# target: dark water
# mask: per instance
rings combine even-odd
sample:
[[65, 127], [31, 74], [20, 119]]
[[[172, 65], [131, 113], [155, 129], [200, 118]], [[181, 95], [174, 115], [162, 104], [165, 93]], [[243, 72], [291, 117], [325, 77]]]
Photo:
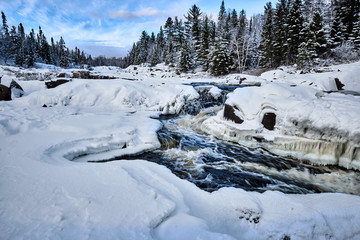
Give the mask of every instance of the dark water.
[[[177, 122], [181, 117], [163, 120], [164, 126], [158, 133], [158, 136], [161, 143], [161, 148], [155, 151], [144, 153], [140, 155], [122, 158], [120, 159], [142, 159], [157, 163], [166, 166], [175, 174], [181, 178], [188, 180], [194, 183], [199, 187], [207, 191], [212, 191], [217, 190], [222, 187], [232, 187], [241, 188], [245, 190], [262, 192], [268, 190], [277, 190], [287, 193], [315, 193], [328, 191], [327, 189], [309, 182], [298, 180], [282, 174], [271, 174], [271, 172], [264, 173], [261, 169], [266, 168], [271, 169], [276, 172], [292, 170], [314, 174], [322, 174], [331, 170], [300, 163], [292, 160], [272, 155], [265, 151], [261, 150], [250, 150], [244, 147], [218, 140], [212, 138], [198, 133], [188, 128], [177, 128]], [[256, 172], [256, 166], [260, 166], [260, 170]]]
[[194, 86], [198, 91], [200, 95], [199, 101], [186, 103], [180, 116], [164, 116], [159, 119], [163, 124], [163, 128], [157, 132], [161, 145], [160, 149], [134, 156], [126, 156], [114, 160], [133, 159], [143, 159], [163, 165], [170, 169], [174, 174], [195, 184], [205, 190], [211, 192], [223, 187], [232, 187], [241, 188], [245, 190], [263, 192], [267, 190], [276, 190], [286, 193], [308, 193], [331, 192], [342, 192], [360, 195], [360, 176], [359, 172], [343, 169], [336, 167], [315, 166], [287, 158], [276, 156], [262, 149], [249, 149], [243, 146], [215, 139], [199, 132], [197, 126], [202, 123], [194, 121], [195, 115], [201, 112], [205, 118], [212, 116], [219, 110], [226, 99], [226, 94], [234, 89], [223, 89], [223, 95], [216, 99], [209, 95], [209, 88], [203, 88], [203, 83]]

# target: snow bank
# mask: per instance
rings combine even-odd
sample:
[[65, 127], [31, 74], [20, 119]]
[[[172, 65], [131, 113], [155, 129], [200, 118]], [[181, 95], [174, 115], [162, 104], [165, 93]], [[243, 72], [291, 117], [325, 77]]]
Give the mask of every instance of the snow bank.
[[[286, 237], [293, 239], [355, 239], [360, 238], [360, 197], [340, 194], [288, 195], [277, 192], [254, 193], [232, 188], [224, 188], [212, 193], [202, 191], [193, 184], [178, 178], [163, 166], [143, 161], [116, 161], [104, 163], [89, 163], [83, 161], [106, 159], [151, 149], [160, 146], [155, 134], [161, 123], [151, 118], [161, 113], [175, 113], [186, 102], [199, 96], [191, 87], [178, 84], [183, 80], [174, 79], [166, 83], [147, 79], [147, 81], [105, 80], [75, 80], [53, 89], [46, 89], [38, 81], [20, 82], [26, 95], [11, 102], [0, 102], [0, 239], [282, 239]], [[318, 100], [307, 90], [305, 96], [311, 96], [312, 101], [326, 101], [334, 96], [352, 103], [353, 99], [331, 94]], [[229, 123], [217, 118], [219, 129]]]

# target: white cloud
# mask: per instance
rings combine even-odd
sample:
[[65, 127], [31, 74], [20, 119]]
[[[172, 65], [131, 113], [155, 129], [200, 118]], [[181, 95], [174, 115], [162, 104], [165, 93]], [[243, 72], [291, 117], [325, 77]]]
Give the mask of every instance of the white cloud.
[[120, 10], [110, 13], [110, 17], [112, 18], [123, 19], [133, 19], [145, 17], [156, 17], [162, 14], [160, 10], [150, 7], [145, 7], [147, 8], [143, 8], [138, 11], [134, 11]]

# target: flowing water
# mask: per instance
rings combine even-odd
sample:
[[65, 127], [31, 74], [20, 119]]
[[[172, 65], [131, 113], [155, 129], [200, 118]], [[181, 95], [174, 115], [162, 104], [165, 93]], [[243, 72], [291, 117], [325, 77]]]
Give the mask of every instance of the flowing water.
[[245, 190], [263, 192], [267, 190], [276, 190], [286, 193], [308, 193], [331, 192], [340, 192], [360, 195], [360, 176], [359, 172], [332, 166], [315, 166], [295, 160], [274, 155], [262, 149], [249, 149], [243, 146], [215, 139], [201, 132], [201, 124], [204, 120], [218, 112], [225, 100], [225, 94], [235, 88], [222, 88], [224, 95], [214, 100], [208, 93], [209, 89], [199, 84], [193, 84], [200, 94], [200, 100], [185, 106], [183, 112], [178, 116], [164, 116], [159, 119], [163, 124], [163, 128], [158, 131], [158, 137], [161, 143], [161, 149], [134, 156], [121, 157], [121, 159], [143, 159], [166, 166], [175, 174], [181, 178], [192, 182], [202, 189], [210, 192], [223, 187], [232, 187], [241, 188]]
[[201, 188], [210, 192], [223, 187], [232, 187], [241, 188], [245, 190], [262, 192], [268, 190], [277, 190], [286, 193], [308, 193], [331, 192], [342, 192], [356, 194], [360, 194], [360, 177], [358, 172], [335, 167], [315, 166], [294, 160], [273, 155], [262, 149], [249, 149], [245, 147], [215, 139], [199, 132], [197, 127], [205, 118], [214, 114], [220, 108], [209, 108], [197, 116], [185, 115], [170, 118], [165, 116], [161, 120], [164, 126], [157, 134], [161, 143], [161, 149], [135, 156], [128, 157], [124, 159], [142, 159], [158, 163], [167, 167], [175, 174], [181, 178], [191, 181]]

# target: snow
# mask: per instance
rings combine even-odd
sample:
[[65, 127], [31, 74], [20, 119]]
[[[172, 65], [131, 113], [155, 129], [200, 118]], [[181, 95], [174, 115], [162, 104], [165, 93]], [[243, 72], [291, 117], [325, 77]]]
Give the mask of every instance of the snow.
[[[191, 183], [180, 179], [163, 166], [141, 160], [125, 160], [102, 163], [88, 163], [89, 160], [103, 160], [153, 149], [160, 146], [155, 133], [161, 126], [157, 118], [160, 113], [178, 113], [184, 104], [197, 98], [199, 94], [190, 86], [182, 84], [192, 80], [181, 77], [164, 80], [161, 76], [167, 70], [160, 66], [162, 73], [153, 77], [138, 74], [138, 81], [123, 80], [135, 72], [122, 72], [118, 69], [98, 68], [93, 70], [116, 76], [116, 80], [91, 80], [77, 79], [52, 89], [46, 89], [43, 81], [45, 75], [52, 71], [71, 71], [67, 70], [46, 68], [28, 70], [11, 68], [13, 72], [0, 68], [4, 84], [14, 78], [23, 88], [26, 95], [9, 102], [0, 102], [0, 239], [281, 239], [287, 236], [293, 239], [360, 239], [360, 197], [341, 193], [300, 195], [289, 195], [274, 191], [269, 191], [261, 194], [233, 188], [224, 188], [211, 193], [201, 190]], [[358, 101], [358, 97], [341, 95], [337, 93], [318, 98], [313, 94], [317, 92], [300, 86], [295, 95], [281, 84], [267, 84], [262, 89], [271, 88], [296, 101], [302, 97], [315, 104], [319, 101], [330, 102], [330, 107], [340, 107], [333, 102], [341, 100], [348, 105]], [[34, 73], [39, 79], [18, 79], [16, 71]], [[282, 106], [280, 100], [271, 95], [266, 98], [280, 110]], [[254, 116], [256, 109], [244, 107], [247, 116]], [[346, 116], [355, 120], [358, 116], [356, 112]], [[236, 93], [227, 101], [240, 97]], [[222, 82], [227, 80], [219, 78], [211, 80]], [[352, 127], [343, 126], [342, 130], [348, 130]], [[321, 113], [314, 113], [310, 117], [316, 117]], [[215, 95], [218, 91], [215, 87], [212, 91]], [[225, 126], [221, 120], [217, 126]], [[195, 81], [209, 81], [204, 78]]]
[[[360, 121], [356, 121], [360, 116], [360, 97], [358, 91], [360, 87], [360, 83], [355, 76], [360, 74], [360, 63], [334, 66], [325, 70], [328, 72], [303, 74], [295, 73], [293, 69], [274, 70], [262, 74], [258, 79], [262, 83], [262, 87], [254, 87], [240, 88], [229, 94], [226, 103], [234, 107], [236, 115], [245, 121], [241, 124], [237, 124], [229, 120], [224, 120], [223, 111], [219, 112], [217, 116], [210, 118], [203, 123], [202, 130], [221, 139], [236, 142], [251, 147], [262, 147], [276, 154], [288, 156], [318, 164], [327, 164], [338, 165], [350, 169], [360, 170], [360, 156], [358, 152], [360, 145]], [[267, 113], [276, 113], [276, 123], [274, 132], [264, 128], [262, 122], [263, 116]], [[338, 78], [345, 85], [344, 89], [356, 94], [348, 94], [337, 90], [334, 78]], [[264, 139], [261, 143], [256, 139]]]

